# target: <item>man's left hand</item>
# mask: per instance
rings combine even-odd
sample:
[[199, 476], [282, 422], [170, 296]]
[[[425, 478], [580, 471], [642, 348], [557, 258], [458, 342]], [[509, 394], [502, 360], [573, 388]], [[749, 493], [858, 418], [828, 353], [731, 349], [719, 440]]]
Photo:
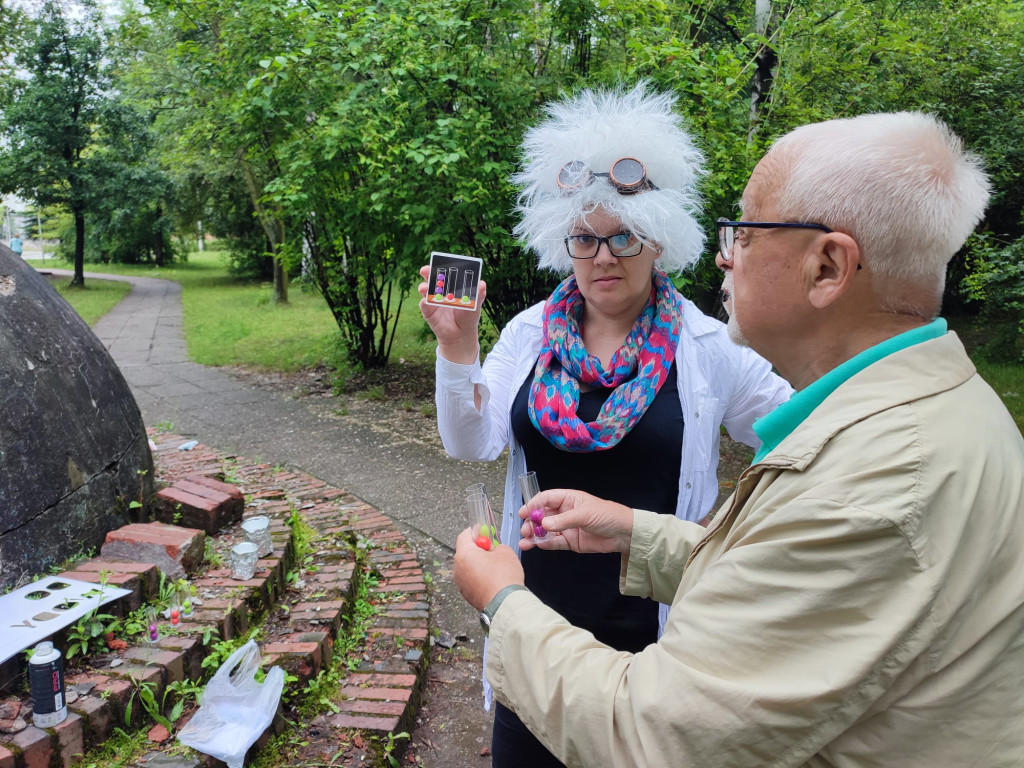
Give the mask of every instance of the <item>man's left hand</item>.
[[515, 552], [508, 546], [500, 545], [489, 551], [485, 551], [476, 545], [471, 529], [467, 528], [459, 536], [456, 543], [454, 575], [455, 584], [466, 601], [478, 610], [482, 610], [502, 588], [511, 584], [524, 584], [524, 574], [522, 566]]

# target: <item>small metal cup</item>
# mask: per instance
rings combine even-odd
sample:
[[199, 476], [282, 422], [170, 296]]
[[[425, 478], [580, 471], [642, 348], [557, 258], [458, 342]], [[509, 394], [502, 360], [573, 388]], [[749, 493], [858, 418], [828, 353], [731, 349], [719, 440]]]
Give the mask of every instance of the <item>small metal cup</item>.
[[261, 515], [249, 518], [243, 521], [242, 526], [246, 541], [256, 544], [259, 557], [264, 557], [270, 554], [273, 548], [269, 525], [269, 517]]
[[230, 570], [232, 579], [243, 581], [252, 579], [255, 573], [256, 565], [259, 556], [256, 544], [249, 542], [244, 542], [234, 546], [230, 552]]

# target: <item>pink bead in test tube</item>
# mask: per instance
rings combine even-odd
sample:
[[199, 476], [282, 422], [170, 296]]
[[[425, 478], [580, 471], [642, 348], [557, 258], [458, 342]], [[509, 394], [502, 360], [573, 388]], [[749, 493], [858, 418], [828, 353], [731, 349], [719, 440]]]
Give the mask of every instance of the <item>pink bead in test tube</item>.
[[[519, 476], [520, 487], [524, 503], [529, 505], [531, 500], [540, 492], [536, 472], [531, 471]], [[530, 506], [529, 509], [531, 522], [533, 526], [533, 533], [535, 538], [542, 539], [549, 534], [543, 525], [544, 517], [544, 513], [542, 508], [538, 506]]]

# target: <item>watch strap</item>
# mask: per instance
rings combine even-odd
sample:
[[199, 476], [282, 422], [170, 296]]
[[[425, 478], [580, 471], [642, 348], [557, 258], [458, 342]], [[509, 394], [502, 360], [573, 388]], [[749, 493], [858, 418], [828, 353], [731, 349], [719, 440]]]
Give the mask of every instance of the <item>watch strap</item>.
[[495, 614], [506, 597], [513, 592], [528, 589], [524, 586], [519, 584], [510, 584], [500, 590], [484, 608], [481, 614], [481, 621], [487, 629]]

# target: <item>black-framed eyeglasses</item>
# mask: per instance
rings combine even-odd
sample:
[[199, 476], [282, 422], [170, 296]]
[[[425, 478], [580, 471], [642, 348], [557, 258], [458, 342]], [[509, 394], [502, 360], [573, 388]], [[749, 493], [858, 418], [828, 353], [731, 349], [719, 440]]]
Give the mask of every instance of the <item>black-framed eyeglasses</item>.
[[636, 235], [630, 232], [624, 232], [612, 236], [602, 237], [591, 234], [581, 234], [569, 235], [564, 238], [566, 249], [571, 259], [595, 259], [602, 243], [606, 245], [610, 253], [617, 258], [628, 258], [636, 256], [642, 251], [643, 243]]
[[736, 228], [743, 227], [765, 229], [783, 228], [800, 229], [813, 229], [828, 233], [834, 232], [828, 227], [819, 223], [803, 222], [768, 222], [734, 221], [728, 220], [723, 217], [716, 221], [719, 249], [724, 261], [730, 261], [732, 257], [732, 250], [736, 237]]
[[562, 194], [572, 194], [592, 183], [596, 177], [608, 178], [610, 184], [622, 195], [631, 195], [640, 192], [659, 189], [648, 178], [644, 164], [636, 158], [622, 157], [613, 163], [608, 173], [593, 173], [582, 161], [576, 160], [565, 164], [560, 170], [555, 180]]

